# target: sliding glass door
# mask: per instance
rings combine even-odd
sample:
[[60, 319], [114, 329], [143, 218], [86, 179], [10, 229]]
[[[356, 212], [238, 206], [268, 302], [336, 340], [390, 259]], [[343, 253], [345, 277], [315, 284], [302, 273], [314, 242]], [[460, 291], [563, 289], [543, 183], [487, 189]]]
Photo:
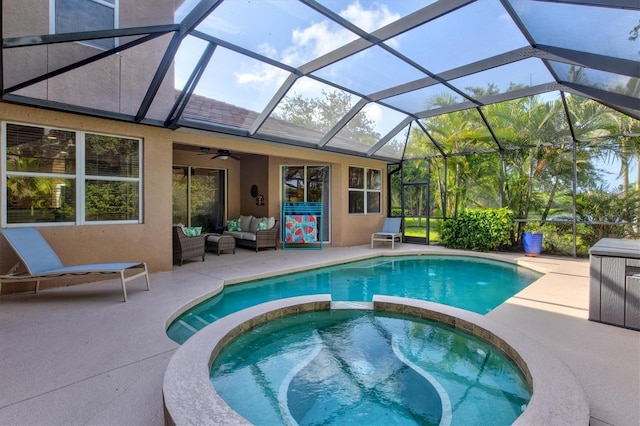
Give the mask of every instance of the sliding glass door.
[[226, 207], [225, 202], [226, 170], [199, 168], [187, 166], [173, 166], [173, 187], [172, 191], [173, 205], [173, 223], [181, 223], [188, 226], [201, 226], [205, 232], [216, 232], [221, 230], [225, 222]]
[[329, 166], [282, 166], [282, 202], [322, 202], [322, 222], [321, 226], [323, 242], [330, 242], [330, 170]]

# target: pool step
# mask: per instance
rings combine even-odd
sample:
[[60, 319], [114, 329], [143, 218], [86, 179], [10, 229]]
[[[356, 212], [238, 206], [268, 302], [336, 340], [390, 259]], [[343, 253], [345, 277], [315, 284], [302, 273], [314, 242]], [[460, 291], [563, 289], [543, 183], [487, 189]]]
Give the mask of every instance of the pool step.
[[373, 302], [368, 302], [346, 301], [339, 301], [335, 302], [331, 302], [331, 310], [346, 309], [370, 310], [373, 310]]

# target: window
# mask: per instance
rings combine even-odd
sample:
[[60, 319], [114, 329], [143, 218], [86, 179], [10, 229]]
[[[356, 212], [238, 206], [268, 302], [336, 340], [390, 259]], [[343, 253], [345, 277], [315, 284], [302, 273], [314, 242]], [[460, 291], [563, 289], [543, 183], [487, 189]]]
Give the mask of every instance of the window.
[[[117, 28], [117, 0], [51, 0], [52, 4], [52, 33], [56, 34], [89, 31], [100, 30], [107, 30]], [[115, 38], [91, 40], [82, 42], [95, 47], [105, 49], [110, 49], [115, 47]]]
[[349, 213], [371, 214], [381, 212], [381, 170], [349, 166]]
[[202, 227], [204, 232], [221, 233], [224, 229], [226, 213], [226, 171], [222, 169], [215, 169], [174, 165], [172, 177], [172, 194], [173, 224], [181, 223], [186, 226]]
[[9, 123], [3, 123], [2, 132], [3, 137], [2, 154], [5, 167], [2, 182], [6, 202], [2, 209], [2, 225], [50, 223], [85, 224], [92, 223], [141, 223], [141, 140], [116, 136]]

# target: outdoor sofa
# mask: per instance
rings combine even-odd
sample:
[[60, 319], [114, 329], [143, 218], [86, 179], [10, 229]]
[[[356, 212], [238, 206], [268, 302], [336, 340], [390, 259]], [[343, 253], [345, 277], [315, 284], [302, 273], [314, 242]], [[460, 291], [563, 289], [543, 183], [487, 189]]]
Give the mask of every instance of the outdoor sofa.
[[258, 218], [251, 215], [246, 216], [242, 215], [239, 218], [227, 221], [227, 225], [222, 235], [229, 235], [235, 238], [236, 246], [253, 249], [257, 252], [263, 248], [272, 248], [277, 250], [278, 227], [278, 221], [273, 217]]

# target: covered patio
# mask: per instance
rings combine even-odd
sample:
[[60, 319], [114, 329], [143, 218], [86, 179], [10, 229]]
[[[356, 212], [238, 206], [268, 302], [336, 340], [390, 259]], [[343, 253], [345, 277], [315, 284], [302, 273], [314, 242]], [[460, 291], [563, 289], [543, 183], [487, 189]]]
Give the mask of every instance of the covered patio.
[[[172, 271], [151, 274], [151, 292], [145, 291], [143, 284], [131, 283], [128, 303], [122, 303], [117, 288], [111, 281], [48, 289], [36, 295], [26, 293], [3, 296], [0, 300], [0, 340], [8, 344], [3, 345], [0, 375], [4, 384], [0, 391], [0, 424], [132, 424], [163, 425], [162, 380], [169, 360], [179, 346], [164, 334], [168, 320], [184, 305], [208, 294], [223, 285], [290, 271], [293, 262], [296, 270], [360, 259], [376, 255], [465, 253], [434, 246], [403, 244], [392, 251], [386, 248], [370, 249], [368, 245], [349, 247], [330, 247], [320, 251], [266, 251], [259, 254], [246, 250], [239, 250], [236, 255], [207, 255], [205, 262], [188, 262]], [[488, 318], [510, 326], [546, 347], [569, 367], [587, 394], [592, 425], [635, 425], [640, 423], [640, 408], [636, 402], [640, 399], [640, 343], [638, 332], [588, 321], [589, 262], [585, 260], [543, 256], [532, 258], [516, 254], [493, 253], [487, 254], [467, 253], [515, 262], [545, 272], [544, 276], [488, 314]]]

